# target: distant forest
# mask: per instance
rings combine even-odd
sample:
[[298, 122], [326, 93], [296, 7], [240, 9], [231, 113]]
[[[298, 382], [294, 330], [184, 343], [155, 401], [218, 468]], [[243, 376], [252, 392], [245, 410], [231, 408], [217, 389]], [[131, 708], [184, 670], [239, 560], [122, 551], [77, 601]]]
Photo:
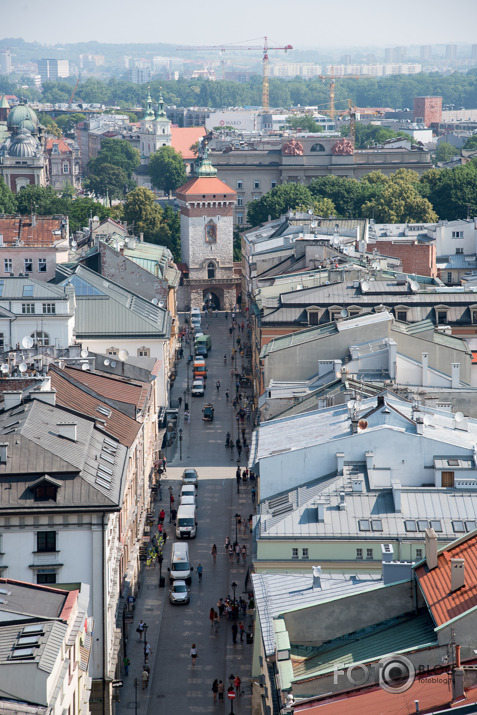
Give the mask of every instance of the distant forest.
[[[214, 108], [260, 106], [262, 93], [261, 77], [257, 75], [245, 83], [230, 81], [187, 80], [169, 81], [156, 77], [146, 85], [137, 85], [124, 80], [113, 78], [103, 81], [92, 77], [80, 82], [75, 95], [75, 103], [98, 103], [126, 109], [143, 106], [149, 85], [153, 99], [157, 100], [161, 87], [165, 104], [186, 107], [198, 106]], [[477, 108], [477, 68], [465, 73], [457, 72], [447, 76], [437, 73], [410, 75], [396, 75], [383, 78], [336, 79], [335, 102], [337, 109], [347, 109], [349, 98], [356, 107], [388, 107], [397, 109], [412, 108], [414, 97], [425, 95], [442, 96], [444, 104], [467, 108]], [[297, 78], [288, 80], [271, 78], [270, 83], [270, 106], [287, 108], [301, 106], [319, 106], [323, 111], [329, 107], [329, 83], [316, 78], [308, 80]], [[20, 95], [31, 101], [39, 101], [52, 104], [69, 102], [77, 78], [70, 78], [55, 82], [45, 82], [42, 93], [26, 84], [31, 83], [31, 78], [22, 77], [19, 84], [6, 77], [0, 77], [0, 93]]]

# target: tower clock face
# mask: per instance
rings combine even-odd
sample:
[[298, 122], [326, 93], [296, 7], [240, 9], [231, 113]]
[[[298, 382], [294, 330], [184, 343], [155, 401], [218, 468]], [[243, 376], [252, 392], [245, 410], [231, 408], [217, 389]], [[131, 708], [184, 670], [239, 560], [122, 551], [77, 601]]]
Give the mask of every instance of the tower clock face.
[[205, 241], [208, 243], [217, 243], [217, 228], [216, 224], [211, 220], [205, 227]]

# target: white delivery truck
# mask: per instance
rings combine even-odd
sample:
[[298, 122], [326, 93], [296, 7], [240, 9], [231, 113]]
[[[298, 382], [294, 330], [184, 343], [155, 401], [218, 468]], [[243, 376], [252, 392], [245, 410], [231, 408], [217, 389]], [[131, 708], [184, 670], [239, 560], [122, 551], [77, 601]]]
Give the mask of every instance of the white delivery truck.
[[181, 504], [178, 509], [176, 520], [176, 536], [179, 538], [195, 538], [197, 530], [196, 507], [191, 505], [185, 505]]
[[179, 580], [183, 580], [190, 584], [191, 580], [191, 573], [193, 569], [190, 564], [189, 555], [189, 548], [187, 543], [174, 543], [172, 548], [171, 565], [168, 569], [170, 576], [170, 581]]

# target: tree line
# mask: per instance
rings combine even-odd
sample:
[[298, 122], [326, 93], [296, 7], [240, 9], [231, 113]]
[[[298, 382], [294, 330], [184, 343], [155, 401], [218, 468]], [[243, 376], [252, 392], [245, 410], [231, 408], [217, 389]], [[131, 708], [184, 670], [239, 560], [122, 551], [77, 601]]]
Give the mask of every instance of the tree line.
[[[216, 109], [233, 106], [260, 106], [262, 93], [261, 77], [256, 75], [246, 82], [223, 80], [180, 79], [174, 82], [156, 76], [146, 85], [139, 85], [117, 78], [102, 80], [90, 77], [79, 83], [75, 96], [75, 103], [96, 103], [124, 108], [143, 107], [148, 85], [153, 97], [158, 97], [161, 90], [166, 104], [184, 107], [202, 106]], [[477, 107], [477, 69], [472, 69], [465, 73], [456, 72], [446, 76], [438, 73], [422, 73], [414, 75], [395, 75], [384, 77], [365, 77], [357, 79], [336, 79], [335, 101], [338, 108], [346, 110], [348, 98], [357, 107], [371, 107], [412, 108], [414, 97], [425, 95], [442, 96], [444, 104], [452, 104], [468, 108]], [[296, 77], [291, 79], [270, 78], [270, 105], [276, 107], [318, 106], [325, 110], [329, 107], [329, 82], [325, 80]], [[21, 95], [28, 99], [52, 104], [69, 102], [76, 80], [72, 77], [54, 82], [45, 81], [42, 92], [32, 86], [26, 87], [23, 77], [21, 86], [5, 76], [0, 76], [0, 93]]]

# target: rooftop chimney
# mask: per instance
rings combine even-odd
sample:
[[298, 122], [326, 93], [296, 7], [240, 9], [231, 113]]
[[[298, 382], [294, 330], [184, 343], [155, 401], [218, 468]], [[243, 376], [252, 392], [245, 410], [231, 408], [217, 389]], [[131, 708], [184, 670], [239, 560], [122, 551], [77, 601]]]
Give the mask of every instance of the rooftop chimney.
[[339, 507], [340, 510], [345, 510], [346, 508], [345, 496], [345, 492], [341, 491], [339, 495], [340, 498]]
[[21, 404], [22, 400], [22, 390], [18, 390], [14, 391], [4, 392], [4, 410], [8, 410], [12, 408]]
[[317, 518], [319, 523], [323, 523], [325, 519], [325, 503], [321, 501], [316, 502], [317, 514]]
[[465, 560], [460, 558], [451, 558], [451, 591], [453, 592], [465, 586]]
[[57, 423], [58, 433], [57, 435], [75, 442], [77, 441], [77, 424], [72, 422], [65, 422], [63, 423]]
[[355, 478], [353, 479], [352, 480], [352, 488], [353, 492], [358, 493], [362, 493], [363, 491], [363, 480], [359, 478]]
[[312, 567], [313, 575], [313, 589], [321, 589], [321, 567], [322, 566], [316, 565]]
[[437, 535], [434, 529], [430, 528], [425, 530], [425, 548], [426, 560], [429, 571], [433, 569], [438, 566], [437, 547]]
[[32, 390], [30, 393], [30, 398], [38, 400], [54, 406], [56, 405], [56, 389], [50, 390]]
[[385, 562], [391, 562], [393, 559], [393, 548], [391, 544], [381, 544], [382, 557], [382, 561]]

